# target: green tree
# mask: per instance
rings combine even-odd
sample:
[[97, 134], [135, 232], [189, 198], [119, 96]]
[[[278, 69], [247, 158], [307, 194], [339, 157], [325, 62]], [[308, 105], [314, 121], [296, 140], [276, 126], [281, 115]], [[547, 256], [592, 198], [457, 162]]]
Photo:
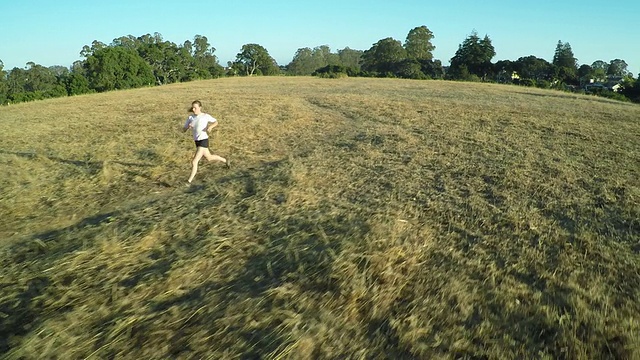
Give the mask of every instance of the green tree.
[[55, 76], [59, 78], [69, 74], [69, 68], [59, 65], [53, 65], [55, 66], [51, 66], [48, 68], [54, 75]]
[[94, 40], [90, 48], [88, 45], [83, 46], [82, 51], [81, 49], [80, 55], [85, 58], [86, 58], [93, 54], [97, 51], [107, 47], [107, 45], [97, 40]]
[[347, 77], [349, 70], [343, 66], [339, 65], [328, 65], [318, 69], [311, 74], [314, 76], [318, 76], [322, 78], [340, 78]]
[[410, 59], [408, 58], [397, 62], [394, 65], [394, 72], [395, 76], [402, 78], [413, 79], [427, 79], [426, 75], [422, 71], [422, 66], [420, 62], [415, 59]]
[[115, 47], [119, 46], [125, 48], [137, 50], [138, 46], [138, 39], [132, 35], [127, 35], [129, 36], [122, 36], [113, 40], [110, 46]]
[[68, 79], [70, 75], [70, 70], [66, 67], [58, 65], [55, 65], [48, 68], [51, 73], [55, 76], [57, 84], [56, 84], [54, 92], [51, 92], [51, 96], [59, 97], [60, 96], [68, 96], [67, 85]]
[[524, 57], [521, 57], [513, 63], [514, 69], [521, 79], [530, 79], [536, 82], [543, 80], [551, 81], [553, 74], [552, 64], [546, 60], [532, 55]]
[[71, 65], [70, 70], [72, 72], [78, 72], [84, 74], [85, 74], [85, 69], [84, 65], [85, 61], [83, 60], [77, 60]]
[[574, 56], [571, 46], [568, 42], [563, 43], [562, 41], [558, 41], [554, 55], [553, 61], [552, 63], [555, 69], [554, 74], [557, 79], [570, 84], [577, 84], [578, 76], [577, 77], [578, 64], [577, 60]]
[[513, 73], [516, 69], [515, 62], [508, 60], [499, 60], [494, 65], [494, 70], [496, 74], [496, 80], [501, 83], [512, 83], [512, 77]]
[[433, 58], [432, 51], [435, 50], [435, 46], [430, 42], [434, 37], [433, 33], [424, 25], [410, 30], [406, 38], [404, 45], [408, 58], [416, 60], [430, 60]]
[[7, 95], [8, 101], [13, 102], [20, 102], [25, 101], [36, 100], [36, 94], [33, 93], [26, 90], [28, 79], [28, 73], [26, 69], [24, 69], [15, 67], [7, 73]]
[[11, 99], [13, 94], [21, 93], [25, 92], [26, 84], [28, 80], [28, 75], [26, 70], [21, 68], [14, 67], [13, 69], [9, 71], [6, 77], [6, 81], [8, 94]]
[[493, 71], [493, 65], [490, 60], [496, 55], [495, 50], [488, 35], [481, 39], [478, 36], [475, 30], [461, 43], [454, 56], [451, 60], [450, 73], [449, 77], [455, 79], [461, 79], [466, 80], [471, 79], [475, 76], [480, 79], [485, 80]]
[[85, 76], [82, 73], [73, 71], [67, 77], [65, 82], [67, 93], [70, 96], [75, 95], [79, 95], [92, 92], [89, 82]]
[[638, 79], [635, 80], [634, 85], [630, 88], [632, 92], [628, 97], [633, 101], [636, 102], [640, 103], [640, 74], [638, 74]]
[[624, 78], [621, 83], [621, 88], [618, 92], [630, 100], [636, 102], [640, 102], [640, 80], [634, 79], [632, 75], [630, 74]]
[[144, 35], [134, 40], [127, 38], [120, 38], [120, 42], [123, 44], [122, 48], [136, 50], [141, 57], [152, 67], [155, 80], [155, 84], [160, 85], [165, 84], [167, 76], [167, 71], [164, 66], [165, 55], [163, 52], [162, 36], [156, 33], [159, 36], [152, 36], [149, 34]]
[[227, 64], [228, 69], [227, 72], [227, 76], [235, 76], [244, 75], [245, 71], [244, 64], [239, 62], [233, 61], [228, 61]]
[[587, 64], [582, 64], [578, 69], [577, 74], [580, 84], [580, 86], [583, 86], [591, 82], [591, 79], [593, 79], [593, 75], [594, 71], [592, 67], [591, 66]]
[[325, 45], [321, 45], [314, 48], [312, 54], [316, 66], [321, 67], [329, 65], [339, 65], [339, 58], [336, 54], [332, 53], [329, 46]]
[[240, 53], [237, 54], [235, 63], [236, 63], [243, 74], [249, 76], [256, 74], [257, 75], [274, 75], [279, 74], [280, 70], [276, 62], [269, 54], [266, 48], [258, 44], [252, 44], [243, 45]]
[[86, 75], [92, 89], [94, 89], [99, 92], [121, 89], [135, 88], [149, 85], [155, 82], [153, 71], [150, 65], [134, 50], [121, 47], [105, 47], [96, 51], [85, 60]]
[[591, 76], [593, 72], [593, 68], [590, 65], [586, 64], [582, 64], [578, 69], [578, 76], [581, 78], [589, 77]]
[[341, 65], [345, 66], [343, 67], [354, 69], [358, 71], [360, 70], [360, 64], [363, 52], [364, 51], [351, 49], [348, 47], [343, 48], [345, 49], [338, 50], [338, 57]]
[[[154, 33], [154, 35], [147, 34], [135, 40], [135, 48], [143, 59], [150, 65], [153, 70], [156, 84], [160, 85], [164, 84], [173, 83], [181, 80], [182, 74], [188, 68], [193, 69], [195, 64], [194, 58], [190, 53], [186, 54], [183, 50], [173, 43], [162, 39], [162, 35], [158, 33]], [[132, 48], [131, 39], [122, 40], [125, 44], [124, 48]], [[211, 73], [205, 65], [206, 71], [200, 71], [204, 73], [202, 77], [207, 78], [211, 77]], [[205, 51], [203, 56], [213, 56]], [[197, 79], [197, 76], [192, 77]]]
[[193, 55], [193, 44], [190, 40], [186, 40], [179, 48], [179, 55], [177, 59], [180, 62], [173, 67], [178, 70], [172, 74], [181, 80], [178, 81], [191, 81], [197, 79], [198, 77], [195, 67]]
[[606, 79], [606, 75], [609, 65], [609, 64], [601, 60], [597, 60], [591, 64], [593, 78], [600, 81]]
[[36, 100], [47, 98], [65, 96], [66, 92], [65, 88], [59, 83], [58, 79], [50, 69], [38, 64], [29, 61], [26, 69], [15, 68], [11, 70], [7, 76], [7, 100], [14, 102], [18, 102]]
[[189, 81], [195, 79], [195, 72], [193, 69], [193, 59], [191, 53], [182, 45], [177, 47], [176, 55], [171, 57], [165, 61], [167, 61], [168, 75], [168, 83], [173, 83], [183, 81]]
[[194, 69], [199, 78], [204, 79], [221, 76], [225, 72], [219, 63], [217, 58], [214, 54], [216, 49], [210, 45], [206, 36], [196, 35], [193, 42], [193, 49]]
[[322, 45], [311, 49], [307, 47], [298, 49], [291, 62], [285, 67], [290, 75], [310, 75], [318, 69], [331, 65], [342, 65], [339, 55], [331, 52], [330, 48], [326, 45]]
[[424, 75], [429, 78], [436, 79], [442, 79], [444, 75], [444, 70], [441, 61], [437, 59], [433, 60], [420, 60], [419, 62], [421, 65], [421, 70]]
[[607, 68], [606, 74], [612, 76], [623, 77], [631, 75], [631, 74], [628, 70], [628, 65], [624, 60], [618, 59], [614, 59], [616, 60], [611, 60]]
[[5, 105], [8, 101], [8, 90], [7, 77], [7, 73], [4, 69], [4, 64], [1, 59], [0, 62], [0, 105]]
[[407, 58], [406, 50], [403, 47], [401, 42], [390, 37], [380, 40], [369, 49], [364, 51], [362, 55], [362, 70], [376, 74], [379, 76], [393, 76], [393, 74], [396, 69], [396, 64]]
[[26, 72], [27, 74], [27, 78], [25, 83], [24, 90], [30, 92], [40, 92], [45, 93], [53, 90], [53, 89], [57, 84], [57, 79], [54, 73], [49, 69], [41, 65], [31, 62], [27, 63], [28, 68]]
[[308, 47], [304, 47], [297, 50], [291, 62], [287, 66], [287, 72], [291, 75], [311, 75], [316, 69], [313, 57], [313, 53], [312, 49]]

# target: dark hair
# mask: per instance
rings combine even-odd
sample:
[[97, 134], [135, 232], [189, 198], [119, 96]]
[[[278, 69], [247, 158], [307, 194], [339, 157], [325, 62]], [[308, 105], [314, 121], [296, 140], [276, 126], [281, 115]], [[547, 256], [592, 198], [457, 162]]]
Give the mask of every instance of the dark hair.
[[187, 110], [188, 113], [191, 113], [192, 111], [193, 105], [198, 104], [200, 108], [202, 108], [202, 104], [201, 101], [197, 100], [194, 100], [191, 104], [191, 108], [190, 106]]

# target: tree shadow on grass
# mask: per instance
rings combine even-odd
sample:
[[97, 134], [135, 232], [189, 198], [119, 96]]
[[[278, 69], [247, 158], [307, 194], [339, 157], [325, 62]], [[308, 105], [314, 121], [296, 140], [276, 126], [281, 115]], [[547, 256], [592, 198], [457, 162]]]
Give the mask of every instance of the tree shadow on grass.
[[27, 281], [23, 291], [13, 298], [0, 302], [0, 313], [5, 315], [0, 316], [0, 356], [10, 350], [10, 342], [11, 337], [25, 335], [43, 321], [38, 319], [38, 309], [41, 302], [38, 298], [44, 293], [51, 282], [47, 276], [37, 276]]
[[[152, 304], [153, 312], [158, 313], [175, 306], [192, 311], [211, 303], [211, 294], [215, 294], [215, 305], [208, 307], [208, 311], [193, 317], [185, 327], [175, 332], [171, 352], [173, 356], [182, 355], [197, 356], [189, 346], [189, 338], [204, 328], [210, 335], [224, 333], [224, 338], [241, 339], [243, 344], [234, 349], [241, 358], [248, 359], [261, 358], [282, 348], [290, 339], [277, 328], [286, 318], [285, 313], [297, 312], [295, 305], [270, 296], [271, 290], [290, 284], [310, 298], [339, 290], [336, 281], [331, 275], [334, 262], [348, 239], [365, 237], [369, 230], [366, 219], [342, 216], [320, 220], [311, 218], [304, 212], [297, 216], [273, 215], [271, 220], [275, 227], [266, 230], [257, 226], [253, 231], [255, 238], [262, 238], [262, 251], [248, 258], [238, 276], [227, 282], [208, 282], [182, 295]], [[230, 328], [215, 321], [229, 316], [243, 318], [252, 314], [261, 320], [252, 326], [242, 322]], [[246, 313], [230, 314], [241, 303], [251, 304]]]
[[[161, 205], [167, 196], [139, 203], [124, 209], [106, 212], [87, 217], [72, 225], [61, 228], [32, 235], [11, 243], [3, 249], [3, 259], [8, 265], [4, 273], [11, 276], [4, 284], [0, 305], [0, 355], [10, 351], [10, 339], [22, 336], [37, 328], [50, 317], [45, 311], [42, 304], [47, 300], [44, 296], [48, 293], [55, 274], [44, 271], [79, 250], [90, 250], [99, 245], [95, 241], [105, 230], [105, 226], [117, 227], [119, 223], [128, 223], [130, 219], [127, 215], [128, 212], [142, 210], [152, 206]], [[144, 267], [127, 279], [122, 280], [120, 286], [133, 287], [148, 276], [167, 273], [175, 256], [169, 254], [167, 258], [154, 261], [150, 266]], [[137, 224], [137, 231], [143, 233], [154, 226], [152, 221], [146, 224]], [[72, 310], [73, 306], [62, 309], [58, 309], [58, 313]], [[72, 277], [67, 282], [72, 283]]]
[[[120, 165], [126, 167], [122, 172], [131, 177], [140, 177], [165, 188], [173, 186], [165, 181], [164, 181], [153, 178], [143, 171], [135, 170], [133, 169], [148, 168], [154, 166], [153, 164], [114, 160], [102, 161], [92, 160], [88, 158], [84, 160], [79, 160], [65, 159], [55, 156], [49, 156], [38, 153], [21, 152], [0, 150], [0, 154], [16, 155], [27, 159], [36, 161], [40, 157], [42, 157], [57, 163], [73, 166], [90, 176], [95, 176], [103, 172], [106, 164], [111, 163]], [[145, 155], [143, 156], [150, 157], [149, 155]]]
[[[215, 207], [225, 200], [217, 191], [217, 187], [207, 184], [193, 190], [170, 192], [136, 201], [131, 204], [125, 204], [119, 209], [89, 216], [69, 226], [28, 236], [7, 246], [4, 258], [12, 264], [12, 271], [26, 279], [27, 287], [21, 287], [16, 279], [9, 284], [14, 293], [0, 304], [0, 312], [10, 316], [0, 316], [0, 354], [10, 350], [9, 338], [22, 337], [39, 326], [51, 316], [43, 313], [41, 303], [53, 280], [52, 275], [41, 274], [42, 270], [57, 264], [67, 256], [79, 250], [90, 250], [99, 245], [94, 241], [109, 228], [125, 227], [128, 234], [145, 234], [160, 220], [145, 213], [151, 208], [153, 214], [171, 213], [176, 216], [197, 214], [206, 208]], [[283, 259], [265, 259], [281, 255], [274, 248], [282, 248], [282, 241], [273, 237], [286, 235], [279, 233], [271, 236], [273, 243], [262, 257], [248, 260], [246, 273], [234, 282], [220, 285], [230, 288], [227, 305], [234, 304], [239, 297], [262, 296], [262, 292], [271, 286], [274, 281], [267, 279], [257, 283], [253, 281], [259, 272], [266, 271], [266, 261], [272, 261], [276, 263], [274, 276], [286, 278], [287, 274], [293, 272], [293, 263], [282, 264]], [[193, 236], [174, 243], [169, 249], [150, 255], [152, 263], [137, 270], [128, 277], [118, 282], [119, 286], [129, 289], [168, 273], [177, 258], [186, 254], [198, 254], [193, 249], [207, 239], [206, 232], [199, 232]], [[202, 302], [208, 292], [215, 288], [216, 284], [205, 284], [185, 295], [155, 306], [157, 311], [174, 303], [187, 304]], [[311, 248], [310, 252], [298, 259], [306, 266], [316, 266], [316, 257], [328, 251], [331, 246], [314, 244], [317, 236], [310, 236], [298, 245]], [[245, 192], [238, 196], [252, 196], [251, 181], [258, 182], [249, 172], [224, 177], [218, 183], [232, 182], [245, 183]], [[266, 174], [278, 167], [277, 162], [266, 164], [255, 170], [256, 174], [264, 173], [270, 180], [279, 179], [287, 181], [286, 173]], [[303, 229], [311, 229], [308, 224], [295, 222], [288, 225], [287, 232], [294, 233]], [[101, 319], [95, 326], [100, 333], [106, 328], [116, 326], [115, 321]], [[102, 164], [56, 159], [61, 162], [79, 166], [98, 167]], [[330, 262], [326, 258], [324, 264], [316, 268], [317, 272], [327, 271], [324, 267], [330, 267]], [[261, 344], [265, 341], [262, 336], [255, 338], [252, 333], [245, 336]], [[172, 352], [180, 352], [176, 344], [180, 344], [182, 340], [176, 339]], [[26, 157], [33, 156], [29, 154], [19, 154]], [[256, 236], [262, 235], [257, 228]], [[141, 332], [144, 327], [137, 327]]]
[[[43, 157], [55, 162], [57, 162], [82, 168], [89, 173], [98, 173], [102, 168], [104, 161], [99, 161], [87, 159], [85, 160], [78, 160], [66, 159], [54, 156], [51, 156], [36, 152], [20, 152], [8, 151], [0, 149], [0, 154], [14, 155], [28, 159], [35, 160], [39, 157]], [[152, 164], [121, 161], [114, 160], [116, 161], [109, 160], [109, 162], [131, 167], [150, 167], [155, 166]]]
[[638, 105], [630, 102], [609, 99], [597, 96], [587, 97], [582, 94], [578, 94], [566, 93], [559, 91], [557, 93], [551, 92], [548, 94], [532, 93], [528, 92], [514, 91], [514, 93], [520, 94], [528, 96], [546, 97], [550, 97], [568, 99], [580, 100], [594, 102], [598, 102], [612, 104], [630, 106], [636, 106]]
[[130, 176], [135, 177], [135, 176], [143, 178], [160, 186], [165, 187], [171, 187], [171, 184], [164, 181], [160, 181], [151, 177], [143, 171], [132, 170], [132, 168], [144, 168], [153, 167], [154, 164], [132, 162], [120, 161], [116, 160], [100, 161], [88, 159], [82, 160], [65, 159], [60, 157], [44, 155], [40, 153], [18, 152], [0, 150], [0, 154], [7, 154], [21, 157], [32, 160], [36, 160], [40, 157], [43, 157], [51, 161], [67, 165], [71, 165], [79, 169], [89, 176], [94, 176], [105, 170], [105, 164], [111, 163], [120, 165], [126, 167], [126, 168], [123, 172]]

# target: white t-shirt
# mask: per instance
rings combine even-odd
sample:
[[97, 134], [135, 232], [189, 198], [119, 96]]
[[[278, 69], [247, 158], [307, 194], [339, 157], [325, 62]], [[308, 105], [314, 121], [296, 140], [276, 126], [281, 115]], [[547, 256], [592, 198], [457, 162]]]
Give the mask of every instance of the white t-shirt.
[[208, 135], [205, 130], [209, 123], [217, 122], [217, 120], [210, 115], [205, 113], [202, 113], [198, 115], [193, 114], [188, 117], [184, 126], [186, 129], [191, 123], [192, 127], [193, 135], [195, 141], [203, 140], [208, 139]]

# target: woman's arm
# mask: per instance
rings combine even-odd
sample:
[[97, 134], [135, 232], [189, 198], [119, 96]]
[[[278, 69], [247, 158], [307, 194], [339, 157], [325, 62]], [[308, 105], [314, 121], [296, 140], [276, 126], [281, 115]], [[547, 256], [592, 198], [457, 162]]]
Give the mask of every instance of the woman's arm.
[[217, 126], [218, 126], [218, 124], [217, 119], [216, 121], [210, 122], [209, 121], [207, 128], [206, 126], [205, 131], [209, 132], [212, 129]]

